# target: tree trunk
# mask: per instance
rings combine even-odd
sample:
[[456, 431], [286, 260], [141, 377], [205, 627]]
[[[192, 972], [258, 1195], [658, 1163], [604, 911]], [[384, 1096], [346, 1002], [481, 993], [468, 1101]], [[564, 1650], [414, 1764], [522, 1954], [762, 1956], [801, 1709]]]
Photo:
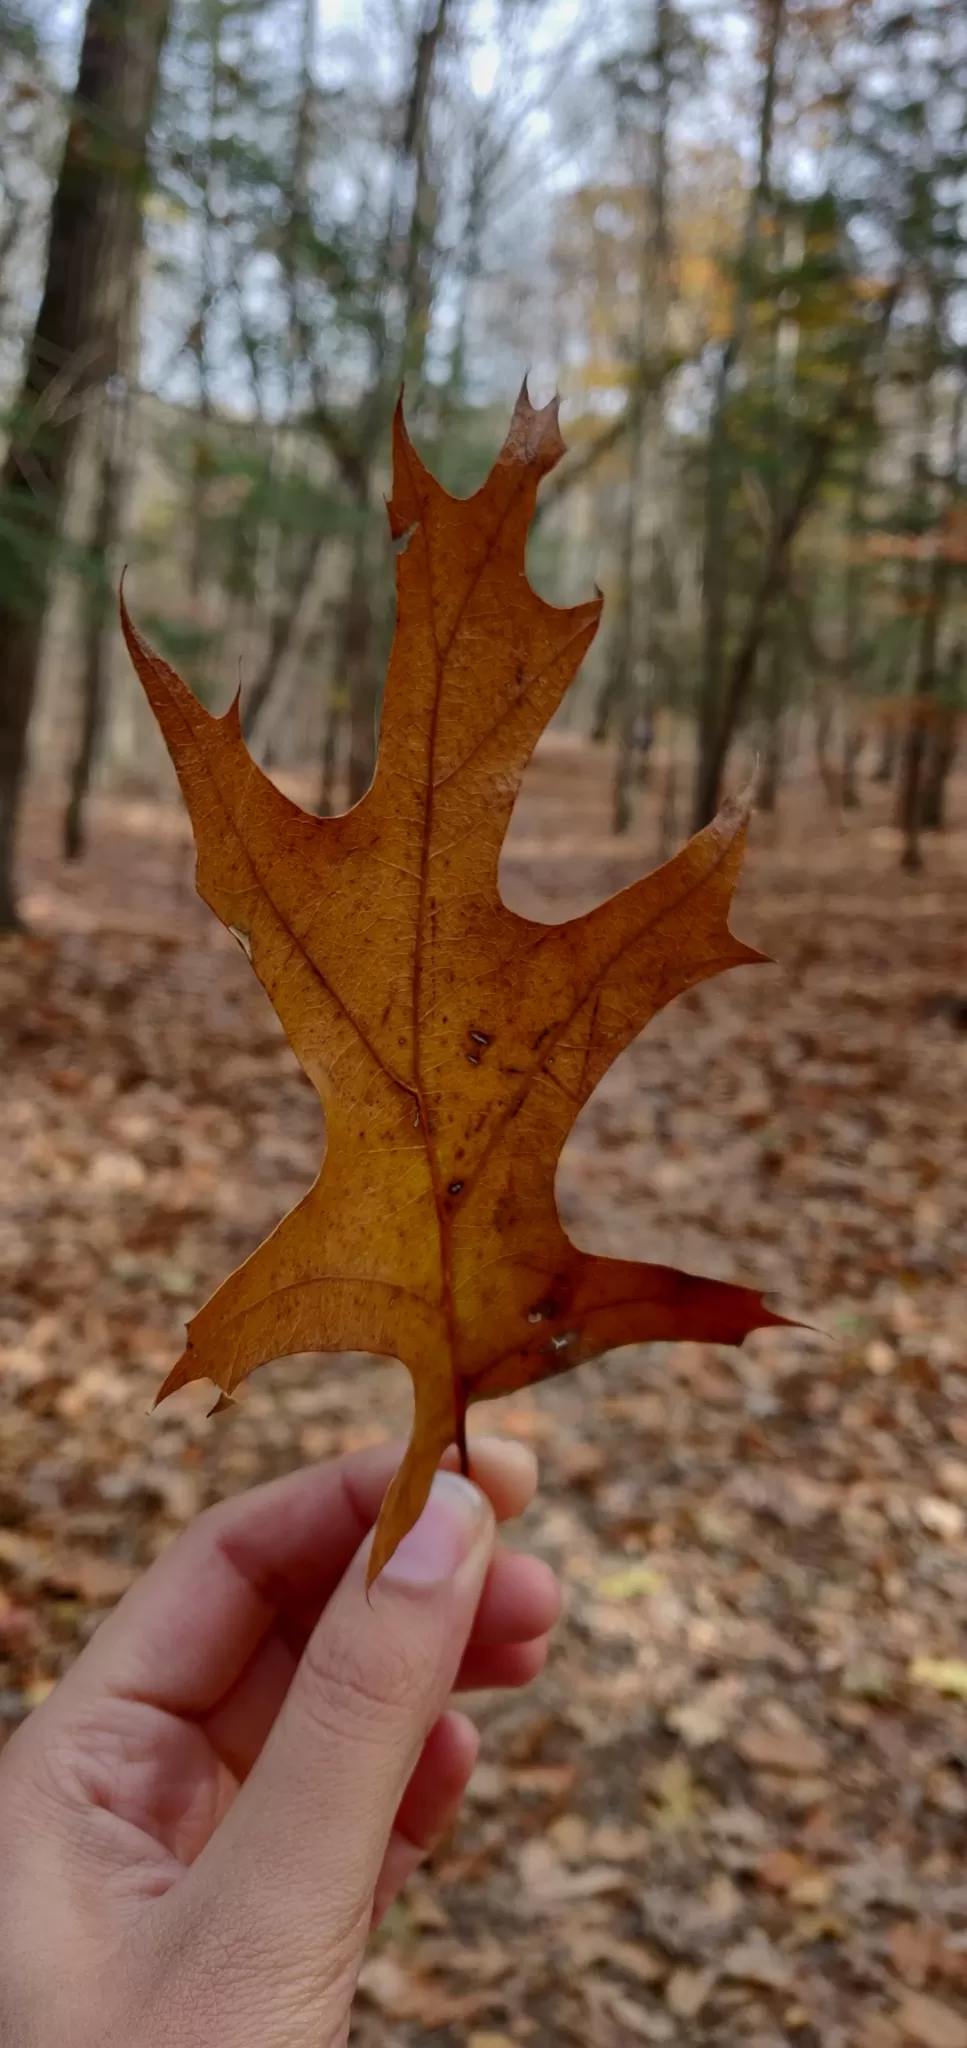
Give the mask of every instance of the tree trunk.
[[106, 404], [107, 417], [103, 428], [105, 445], [99, 466], [95, 523], [90, 545], [94, 558], [91, 584], [87, 592], [81, 694], [81, 729], [69, 779], [69, 795], [64, 820], [64, 858], [79, 859], [86, 846], [85, 811], [90, 782], [104, 730], [111, 663], [116, 636], [116, 612], [111, 585], [110, 568], [113, 546], [117, 539], [126, 474], [126, 449], [130, 411], [129, 397], [127, 393], [119, 405]]
[[728, 619], [728, 515], [732, 476], [728, 413], [731, 374], [744, 344], [749, 311], [749, 269], [758, 234], [760, 216], [769, 197], [779, 55], [784, 25], [785, 0], [770, 0], [761, 84], [757, 177], [749, 202], [744, 228], [740, 282], [737, 291], [732, 329], [720, 354], [710, 422], [706, 480], [703, 555], [703, 647], [698, 706], [698, 753], [693, 803], [693, 829], [700, 829], [717, 810], [723, 766], [732, 731], [721, 744], [724, 715], [725, 654]]
[[879, 330], [857, 352], [827, 420], [814, 430], [796, 489], [775, 531], [758, 586], [749, 609], [744, 630], [726, 677], [717, 722], [702, 735], [695, 791], [692, 830], [697, 831], [711, 820], [719, 806], [723, 774], [732, 737], [748, 696], [760, 644], [775, 599], [788, 581], [793, 543], [813, 505], [843, 424], [852, 416], [858, 404], [871, 350], [884, 339], [898, 291], [898, 283], [887, 292]]
[[829, 757], [831, 732], [833, 721], [833, 701], [829, 690], [824, 690], [817, 707], [815, 725], [815, 747], [817, 768], [826, 803], [832, 808], [837, 809], [841, 793], [840, 783]]
[[958, 714], [953, 706], [942, 706], [939, 710], [931, 735], [931, 740], [922, 779], [920, 820], [922, 829], [935, 832], [943, 831], [946, 825], [945, 804], [948, 777], [956, 757], [958, 741]]
[[[613, 828], [622, 835], [631, 825], [633, 789], [650, 747], [654, 721], [659, 577], [658, 507], [664, 496], [659, 484], [663, 427], [660, 376], [651, 390], [638, 380], [633, 392], [626, 503], [621, 549], [621, 593], [612, 654], [615, 708], [620, 712], [618, 748], [613, 795]], [[644, 230], [639, 269], [636, 347], [636, 362], [663, 366], [667, 348], [670, 252], [667, 202], [671, 27], [668, 0], [655, 0], [653, 45], [646, 55], [655, 80], [654, 115], [648, 182], [642, 193]], [[642, 532], [642, 511], [646, 511], [647, 529]], [[638, 739], [648, 733], [643, 749]]]
[[860, 808], [861, 802], [857, 780], [857, 765], [865, 740], [865, 729], [848, 706], [844, 713], [844, 727], [842, 753], [841, 788], [841, 805], [844, 810], [854, 810]]
[[895, 773], [898, 756], [898, 730], [896, 722], [891, 715], [884, 719], [881, 734], [880, 750], [872, 780], [878, 784], [888, 784], [892, 782]]
[[99, 456], [94, 528], [88, 545], [93, 556], [91, 584], [86, 594], [83, 666], [81, 680], [81, 730], [69, 778], [69, 793], [64, 822], [64, 852], [67, 859], [79, 858], [84, 849], [86, 800], [105, 724], [111, 666], [116, 633], [112, 585], [116, 567], [114, 556], [125, 494], [133, 388], [137, 372], [144, 191], [148, 176], [147, 145], [149, 125], [156, 95], [169, 3], [164, 0], [153, 16], [150, 34], [142, 35], [137, 55], [141, 69], [137, 84], [138, 132], [128, 132], [132, 166], [110, 196], [110, 207], [104, 229], [103, 285], [99, 316], [102, 373], [105, 387], [99, 423]]
[[357, 538], [345, 608], [341, 648], [343, 667], [342, 678], [348, 700], [349, 718], [348, 800], [351, 807], [364, 795], [372, 779], [376, 745], [376, 728], [379, 690], [370, 588], [369, 526], [366, 520]]
[[774, 627], [769, 650], [769, 671], [766, 693], [763, 763], [757, 790], [757, 808], [771, 815], [776, 811], [783, 759], [783, 734], [786, 698], [786, 652], [783, 635]]
[[[938, 681], [938, 639], [949, 586], [948, 563], [944, 549], [941, 521], [943, 513], [956, 499], [959, 475], [960, 441], [966, 390], [961, 382], [952, 407], [949, 462], [943, 488], [934, 504], [935, 532], [920, 637], [915, 688], [904, 745], [899, 789], [899, 811], [903, 840], [901, 866], [906, 873], [917, 873], [922, 866], [920, 831], [922, 822], [923, 784], [929, 728], [932, 724]], [[921, 454], [925, 467], [928, 462], [932, 429], [931, 380], [935, 366], [936, 328], [928, 344], [924, 393], [924, 413]]]
[[0, 930], [18, 926], [14, 877], [15, 835], [26, 764], [28, 725], [35, 695], [43, 630], [78, 423], [87, 396], [105, 375], [99, 321], [105, 222], [119, 188], [142, 175], [143, 141], [150, 115], [150, 86], [157, 67], [151, 56], [163, 37], [167, 0], [89, 0], [74, 102], [52, 209], [44, 287], [0, 485], [8, 559], [0, 586], [0, 643], [5, 649], [0, 691]]
[[322, 761], [322, 775], [317, 814], [324, 817], [332, 815], [335, 808], [341, 760], [345, 708], [345, 692], [331, 687], [328, 694]]

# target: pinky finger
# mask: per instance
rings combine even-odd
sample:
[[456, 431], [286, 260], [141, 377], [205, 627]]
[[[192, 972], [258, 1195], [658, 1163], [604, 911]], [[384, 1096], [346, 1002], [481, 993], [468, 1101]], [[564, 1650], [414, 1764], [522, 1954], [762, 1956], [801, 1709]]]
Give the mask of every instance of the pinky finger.
[[449, 1710], [432, 1727], [398, 1810], [375, 1892], [372, 1925], [378, 1925], [396, 1896], [456, 1817], [477, 1757], [480, 1737], [473, 1723], [464, 1714]]

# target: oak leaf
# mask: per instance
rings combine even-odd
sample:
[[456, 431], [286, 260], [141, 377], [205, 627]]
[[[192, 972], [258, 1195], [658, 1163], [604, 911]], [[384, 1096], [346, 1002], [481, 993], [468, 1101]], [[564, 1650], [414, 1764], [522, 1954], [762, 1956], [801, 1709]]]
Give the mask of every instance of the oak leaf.
[[555, 1168], [568, 1131], [608, 1066], [666, 1002], [722, 969], [763, 958], [731, 934], [727, 918], [741, 863], [748, 810], [736, 801], [660, 869], [571, 922], [543, 926], [507, 909], [498, 890], [499, 855], [526, 762], [592, 641], [601, 599], [560, 610], [543, 601], [525, 580], [525, 546], [539, 482], [563, 453], [555, 403], [534, 410], [524, 388], [496, 466], [475, 496], [455, 501], [424, 468], [396, 411], [390, 524], [398, 548], [396, 628], [385, 690], [377, 765], [370, 791], [343, 817], [311, 816], [279, 791], [251, 758], [242, 739], [237, 698], [223, 717], [212, 716], [121, 612], [126, 642], [171, 754], [195, 830], [198, 892], [242, 944], [324, 1106], [328, 1143], [316, 1184], [188, 1325], [188, 1345], [157, 1397], [206, 1376], [227, 1396], [261, 1363], [298, 1352], [356, 1350], [401, 1358], [411, 1374], [416, 1404], [411, 1441], [380, 1515], [369, 1568], [373, 1578], [420, 1512], [441, 1454], [456, 1440], [464, 1457], [466, 1404], [540, 1381], [615, 1345], [679, 1337], [737, 1344], [750, 1330], [778, 1322], [755, 1291], [654, 1266], [582, 1253], [565, 1236], [554, 1201]]

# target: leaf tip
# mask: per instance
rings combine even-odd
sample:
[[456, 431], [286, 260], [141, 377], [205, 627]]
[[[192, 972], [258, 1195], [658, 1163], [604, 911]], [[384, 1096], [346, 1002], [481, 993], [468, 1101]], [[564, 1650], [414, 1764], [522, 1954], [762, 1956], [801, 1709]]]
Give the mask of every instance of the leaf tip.
[[729, 962], [729, 967], [744, 966], [767, 965], [774, 967], [779, 964], [775, 957], [755, 947], [749, 945], [729, 929], [728, 934], [732, 950], [732, 956]]
[[409, 435], [404, 414], [403, 389], [401, 385], [394, 411], [392, 429], [392, 487], [390, 495], [385, 501], [392, 539], [397, 542], [407, 529], [418, 523], [424, 510], [423, 497], [434, 487], [434, 481], [420, 459]]
[[526, 374], [515, 407], [507, 437], [497, 461], [531, 468], [538, 479], [554, 468], [566, 451], [559, 423], [560, 399], [556, 393], [543, 408], [535, 408], [530, 397]]
[[232, 737], [242, 739], [241, 711], [240, 713], [242, 687], [239, 681], [234, 697], [219, 721], [226, 729]]

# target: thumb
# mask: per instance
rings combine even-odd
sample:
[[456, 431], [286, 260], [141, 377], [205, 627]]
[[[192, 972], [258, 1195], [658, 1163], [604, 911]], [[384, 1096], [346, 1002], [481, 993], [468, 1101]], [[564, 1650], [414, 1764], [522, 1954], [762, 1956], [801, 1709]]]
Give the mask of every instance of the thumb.
[[[360, 1549], [310, 1637], [280, 1713], [256, 1766], [180, 1891], [193, 1926], [192, 1946], [209, 1938], [204, 1972], [210, 1983], [214, 1958], [227, 1972], [219, 2013], [242, 2013], [248, 2030], [258, 2009], [262, 2028], [253, 2035], [266, 2048], [295, 2048], [340, 2038], [369, 1929], [374, 1893], [398, 1807], [424, 1743], [452, 1688], [469, 1637], [494, 1546], [494, 1519], [489, 1503], [472, 1482], [446, 1470], [436, 1474], [426, 1507], [366, 1596], [366, 1568], [371, 1538]], [[227, 2024], [227, 2042], [249, 2037]]]

